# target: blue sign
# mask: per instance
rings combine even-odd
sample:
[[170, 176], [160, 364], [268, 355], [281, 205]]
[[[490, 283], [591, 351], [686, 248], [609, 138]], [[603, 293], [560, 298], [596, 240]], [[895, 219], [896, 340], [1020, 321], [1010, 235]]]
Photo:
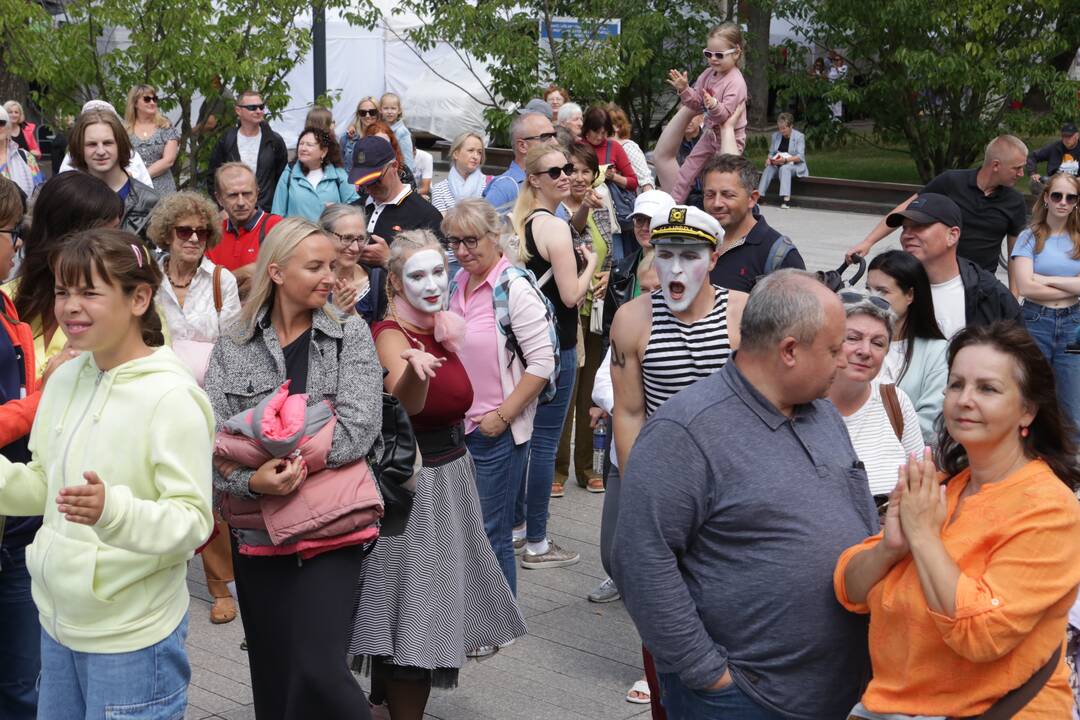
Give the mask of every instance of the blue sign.
[[606, 20], [601, 22], [589, 21], [588, 26], [584, 27], [579, 19], [570, 17], [552, 17], [550, 37], [542, 19], [540, 22], [540, 33], [541, 39], [560, 40], [581, 40], [585, 39], [604, 40], [608, 38], [619, 36], [621, 28], [620, 20]]

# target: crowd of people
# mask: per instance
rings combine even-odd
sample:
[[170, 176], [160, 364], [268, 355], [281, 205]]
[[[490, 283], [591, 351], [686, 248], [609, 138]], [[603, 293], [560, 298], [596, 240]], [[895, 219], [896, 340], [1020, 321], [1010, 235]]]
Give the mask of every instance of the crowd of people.
[[[641, 638], [645, 676], [626, 693], [658, 719], [943, 720], [956, 717], [1063, 718], [1075, 712], [1075, 665], [1080, 639], [1080, 467], [1080, 218], [1074, 125], [1064, 127], [1061, 146], [1032, 153], [1011, 134], [993, 138], [978, 169], [946, 171], [892, 211], [848, 255], [869, 265], [864, 287], [835, 289], [807, 269], [795, 242], [766, 223], [761, 198], [778, 177], [782, 209], [790, 203], [793, 178], [807, 176], [806, 143], [789, 113], [779, 115], [763, 172], [742, 156], [747, 136], [743, 34], [729, 22], [708, 33], [701, 76], [669, 71], [680, 104], [657, 143], [651, 168], [616, 104], [581, 106], [554, 84], [516, 113], [509, 128], [513, 161], [501, 175], [486, 174], [484, 137], [467, 131], [450, 143], [448, 176], [433, 184], [431, 157], [414, 146], [399, 96], [363, 97], [342, 134], [328, 111], [313, 107], [291, 153], [269, 125], [260, 91], [235, 94], [236, 125], [222, 132], [194, 189], [177, 189], [178, 132], [160, 112], [154, 86], [132, 87], [122, 116], [105, 101], [90, 101], [69, 130], [65, 170], [46, 180], [33, 130], [16, 102], [0, 113], [0, 313], [0, 718], [57, 720], [78, 717], [180, 718], [188, 702], [188, 561], [201, 553], [214, 624], [242, 621], [257, 718], [422, 718], [433, 688], [455, 688], [466, 661], [496, 654], [527, 634], [516, 574], [578, 564], [579, 550], [557, 544], [548, 529], [550, 505], [571, 481], [604, 497], [599, 554], [607, 576], [587, 597], [596, 604], [623, 600]], [[1031, 215], [1014, 184], [1048, 157]], [[899, 227], [901, 249], [870, 255], [873, 245]], [[603, 463], [592, 461], [595, 428], [605, 439]], [[1007, 263], [1008, 288], [994, 273]]]

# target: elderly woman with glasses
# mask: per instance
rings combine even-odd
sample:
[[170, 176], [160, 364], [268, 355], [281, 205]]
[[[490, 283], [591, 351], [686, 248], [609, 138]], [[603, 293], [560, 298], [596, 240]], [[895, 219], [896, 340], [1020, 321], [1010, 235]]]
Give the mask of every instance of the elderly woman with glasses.
[[847, 319], [843, 351], [847, 364], [836, 376], [828, 395], [842, 416], [859, 460], [865, 465], [871, 491], [881, 508], [896, 484], [897, 470], [911, 453], [922, 453], [924, 444], [918, 416], [911, 401], [901, 389], [875, 381], [890, 349], [895, 320], [890, 305], [885, 299], [853, 292], [841, 293]]
[[335, 270], [336, 280], [331, 300], [336, 308], [344, 314], [359, 314], [369, 326], [384, 317], [387, 307], [386, 270], [378, 266], [370, 266], [358, 261], [368, 241], [367, 220], [364, 209], [355, 205], [334, 204], [328, 206], [319, 217], [319, 226], [338, 243], [338, 253]]

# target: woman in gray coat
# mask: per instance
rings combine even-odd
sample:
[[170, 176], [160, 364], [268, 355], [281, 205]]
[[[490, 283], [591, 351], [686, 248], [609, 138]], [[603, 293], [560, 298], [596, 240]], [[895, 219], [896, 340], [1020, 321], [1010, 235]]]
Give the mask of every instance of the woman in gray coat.
[[790, 113], [781, 113], [777, 120], [778, 130], [773, 133], [768, 156], [758, 189], [760, 195], [763, 200], [770, 185], [775, 177], [779, 174], [780, 184], [781, 208], [787, 209], [790, 205], [792, 177], [807, 177], [809, 173], [805, 160], [805, 135], [793, 128], [794, 118]]

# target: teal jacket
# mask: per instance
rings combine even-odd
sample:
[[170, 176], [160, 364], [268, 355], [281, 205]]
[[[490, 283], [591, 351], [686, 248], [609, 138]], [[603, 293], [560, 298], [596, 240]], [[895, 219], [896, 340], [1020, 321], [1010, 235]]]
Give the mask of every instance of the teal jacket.
[[323, 168], [324, 174], [317, 187], [313, 186], [295, 161], [280, 176], [275, 192], [271, 213], [283, 216], [302, 216], [316, 223], [328, 203], [351, 203], [359, 198], [354, 186], [348, 182], [348, 175], [344, 170], [333, 165], [328, 165]]
[[929, 444], [937, 445], [937, 437], [934, 425], [942, 410], [943, 396], [948, 374], [947, 359], [946, 354], [949, 343], [945, 340], [931, 340], [919, 338], [915, 340], [912, 356], [907, 370], [896, 385], [910, 397], [918, 415], [923, 436]]

